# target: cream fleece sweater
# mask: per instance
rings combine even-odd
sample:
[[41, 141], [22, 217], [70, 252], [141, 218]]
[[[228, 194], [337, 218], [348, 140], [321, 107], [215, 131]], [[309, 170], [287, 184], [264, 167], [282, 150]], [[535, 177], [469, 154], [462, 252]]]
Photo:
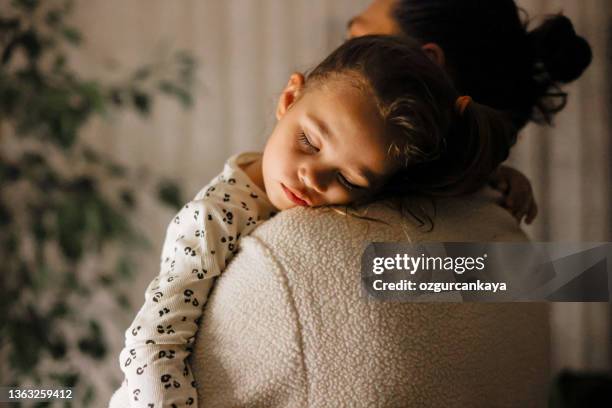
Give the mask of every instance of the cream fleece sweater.
[[[375, 301], [364, 298], [361, 291], [359, 267], [362, 250], [371, 241], [518, 241], [527, 239], [509, 214], [484, 195], [438, 202], [434, 231], [427, 232], [383, 205], [371, 206], [368, 216], [386, 221], [389, 225], [346, 217], [329, 210], [296, 209], [283, 212], [264, 224], [243, 240], [241, 250], [218, 281], [205, 309], [192, 360], [200, 405], [206, 407], [533, 407], [545, 406], [548, 377], [548, 309], [546, 304], [521, 303], [501, 304], [417, 304]], [[113, 397], [110, 408], [125, 407], [125, 389], [120, 388]]]

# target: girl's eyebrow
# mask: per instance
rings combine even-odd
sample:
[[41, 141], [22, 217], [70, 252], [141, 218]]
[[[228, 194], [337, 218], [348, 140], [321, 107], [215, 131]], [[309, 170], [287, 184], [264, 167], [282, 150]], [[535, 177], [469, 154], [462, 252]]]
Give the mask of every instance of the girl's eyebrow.
[[[306, 115], [306, 118], [310, 125], [318, 132], [320, 136], [328, 142], [330, 142], [335, 139], [335, 135], [332, 134], [327, 126], [323, 121], [316, 118], [310, 115]], [[369, 169], [360, 167], [359, 169], [352, 170], [351, 173], [354, 174], [363, 181], [365, 181], [366, 185], [364, 188], [370, 188], [373, 184], [374, 175]]]

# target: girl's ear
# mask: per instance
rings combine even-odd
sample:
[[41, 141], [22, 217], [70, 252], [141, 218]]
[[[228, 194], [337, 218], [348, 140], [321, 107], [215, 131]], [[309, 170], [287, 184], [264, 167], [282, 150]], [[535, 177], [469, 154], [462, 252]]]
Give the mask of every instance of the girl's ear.
[[304, 75], [300, 73], [293, 73], [290, 78], [288, 83], [282, 93], [277, 104], [276, 117], [279, 121], [298, 98], [300, 94], [303, 89], [305, 81]]
[[421, 48], [432, 61], [442, 68], [446, 67], [445, 66], [445, 55], [444, 51], [438, 44], [434, 43], [425, 43]]

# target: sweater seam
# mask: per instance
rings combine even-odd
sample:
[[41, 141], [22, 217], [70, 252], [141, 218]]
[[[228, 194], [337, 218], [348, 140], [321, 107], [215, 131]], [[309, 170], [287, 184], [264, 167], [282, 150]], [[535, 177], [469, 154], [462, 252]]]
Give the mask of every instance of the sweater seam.
[[309, 379], [304, 350], [303, 327], [302, 320], [298, 310], [293, 292], [289, 284], [289, 280], [285, 269], [278, 260], [275, 252], [262, 240], [254, 235], [248, 236], [255, 241], [272, 255], [270, 261], [273, 262], [282, 275], [283, 285], [284, 285], [289, 297], [289, 305], [293, 310], [294, 314], [297, 318], [297, 330], [299, 354], [301, 362], [303, 373], [306, 398], [306, 407], [310, 406], [310, 392]]

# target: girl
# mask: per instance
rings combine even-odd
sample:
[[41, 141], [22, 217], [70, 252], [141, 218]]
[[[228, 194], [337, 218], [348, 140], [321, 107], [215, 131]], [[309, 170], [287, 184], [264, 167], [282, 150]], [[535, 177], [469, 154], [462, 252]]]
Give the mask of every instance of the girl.
[[347, 41], [307, 75], [293, 74], [279, 100], [276, 113], [277, 123], [262, 154], [240, 154], [229, 159], [223, 172], [181, 209], [168, 228], [161, 260], [161, 273], [147, 287], [144, 304], [126, 334], [126, 343], [120, 357], [132, 407], [198, 406], [195, 384], [187, 359], [194, 339], [202, 309], [215, 276], [219, 275], [238, 248], [239, 239], [276, 212], [298, 206], [359, 205], [375, 199], [419, 194], [432, 196], [469, 193], [483, 186], [492, 172], [507, 156], [514, 132], [502, 115], [458, 94], [443, 70], [428, 59], [417, 44], [393, 37], [368, 36]]

